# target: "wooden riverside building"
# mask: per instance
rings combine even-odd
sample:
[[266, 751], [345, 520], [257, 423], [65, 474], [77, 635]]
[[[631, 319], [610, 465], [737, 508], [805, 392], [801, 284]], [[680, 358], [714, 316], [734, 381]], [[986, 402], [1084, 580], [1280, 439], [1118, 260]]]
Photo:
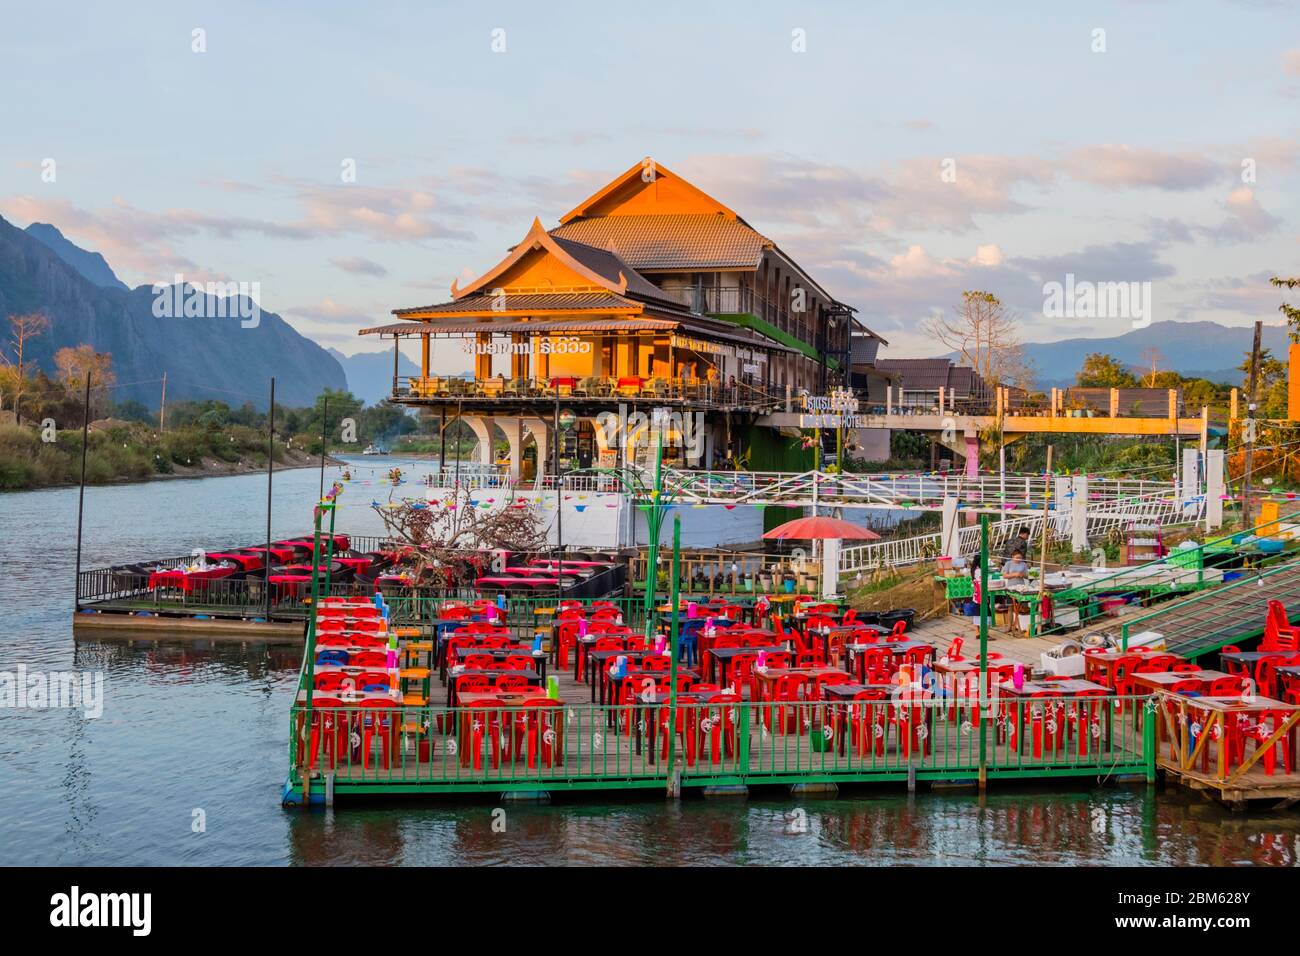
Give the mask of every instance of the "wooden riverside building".
[[[558, 227], [547, 231], [538, 219], [505, 258], [468, 285], [452, 284], [450, 302], [393, 310], [398, 322], [360, 332], [394, 339], [394, 402], [446, 417], [459, 415], [477, 434], [483, 462], [491, 462], [495, 425], [508, 440], [511, 476], [526, 478], [550, 468], [549, 444], [558, 403], [577, 419], [561, 452], [569, 468], [619, 464], [651, 447], [646, 428], [622, 427], [612, 443], [610, 426], [596, 424], [601, 413], [641, 411], [647, 420], [664, 422], [651, 411], [664, 407], [703, 422], [703, 442], [694, 443], [682, 463], [709, 466], [717, 459], [742, 454], [756, 419], [805, 391], [821, 395], [844, 383], [852, 333], [873, 335], [856, 322], [853, 309], [837, 300], [778, 247], [728, 207], [649, 159], [637, 164], [563, 216]], [[432, 374], [434, 350], [457, 350], [473, 368], [473, 379]], [[420, 375], [398, 379], [396, 346], [399, 339], [420, 340]], [[671, 428], [664, 433], [669, 457], [684, 458], [682, 452]]]

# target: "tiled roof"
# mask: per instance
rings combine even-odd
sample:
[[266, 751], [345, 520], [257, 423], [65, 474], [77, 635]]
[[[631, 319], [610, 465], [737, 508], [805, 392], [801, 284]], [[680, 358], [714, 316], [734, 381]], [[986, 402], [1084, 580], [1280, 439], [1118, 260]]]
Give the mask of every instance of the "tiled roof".
[[506, 334], [512, 332], [545, 333], [624, 331], [649, 331], [670, 330], [678, 327], [680, 323], [670, 319], [593, 317], [585, 319], [560, 319], [526, 322], [517, 317], [504, 317], [500, 319], [477, 320], [467, 319], [460, 320], [450, 319], [429, 323], [418, 321], [410, 321], [360, 330], [360, 334], [421, 334], [431, 331], [438, 333], [479, 333]]
[[[504, 308], [511, 310], [561, 311], [619, 311], [638, 308], [641, 304], [629, 298], [608, 292], [590, 293], [567, 293], [507, 294], [504, 298]], [[500, 306], [493, 308], [500, 300], [491, 294], [474, 294], [459, 300], [412, 308], [393, 310], [393, 314], [400, 315], [431, 312], [435, 313], [454, 314], [489, 311], [500, 311]]]
[[987, 391], [984, 382], [974, 369], [968, 366], [960, 366], [945, 358], [924, 359], [878, 359], [873, 367], [882, 372], [891, 374], [905, 391], [937, 391], [941, 386], [950, 391], [955, 398], [977, 397]]
[[668, 297], [657, 287], [637, 272], [635, 268], [614, 252], [584, 242], [553, 235], [555, 242], [566, 252], [589, 269], [617, 285], [620, 274], [627, 279], [626, 293], [637, 298], [673, 303], [679, 309], [681, 305]]
[[951, 364], [948, 359], [937, 358], [935, 359], [877, 359], [875, 366], [879, 371], [894, 373], [901, 379], [901, 387], [906, 390], [926, 391], [930, 390], [937, 391], [941, 387], [947, 387]]
[[735, 268], [757, 269], [764, 250], [771, 242], [741, 220], [731, 220], [715, 215], [616, 215], [573, 220], [550, 231], [554, 237], [572, 240], [601, 249], [613, 248], [621, 259], [637, 270], [689, 270]]

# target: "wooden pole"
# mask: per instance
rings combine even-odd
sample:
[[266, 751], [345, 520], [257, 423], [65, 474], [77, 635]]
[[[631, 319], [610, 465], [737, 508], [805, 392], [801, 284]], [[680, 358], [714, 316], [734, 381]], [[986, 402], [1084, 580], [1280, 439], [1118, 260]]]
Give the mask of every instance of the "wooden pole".
[[275, 388], [275, 378], [272, 377], [270, 387], [270, 403], [268, 411], [268, 458], [267, 489], [267, 531], [264, 579], [265, 616], [268, 623], [271, 618], [271, 584], [270, 580], [272, 561], [271, 547], [272, 543], [272, 498]]
[[674, 518], [672, 570], [672, 579], [670, 583], [671, 617], [670, 640], [670, 692], [668, 734], [668, 762], [664, 770], [671, 776], [674, 759], [675, 732], [677, 711], [677, 686], [679, 647], [679, 616], [681, 544], [681, 519], [679, 513]]
[[[979, 694], [977, 705], [982, 711], [985, 709], [988, 678], [987, 666], [988, 662], [987, 654], [989, 603], [988, 590], [989, 536], [989, 518], [986, 513], [981, 516], [979, 629], [980, 651]], [[981, 712], [980, 721], [980, 745], [979, 786], [983, 790], [987, 784], [987, 730], [989, 719]]]
[[86, 380], [85, 395], [83, 407], [83, 441], [82, 446], [77, 527], [74, 600], [74, 608], [80, 610], [80, 578], [82, 546], [84, 499], [88, 441], [89, 404], [91, 385], [91, 373], [88, 369]]
[[1242, 530], [1252, 528], [1250, 495], [1255, 437], [1255, 422], [1257, 403], [1257, 387], [1261, 348], [1262, 321], [1257, 321], [1255, 325], [1248, 384], [1247, 405], [1247, 414], [1244, 429], [1245, 453], [1242, 487]]
[[1041, 601], [1045, 592], [1045, 569], [1049, 528], [1049, 509], [1053, 477], [1052, 471], [1053, 457], [1053, 446], [1049, 444], [1047, 448], [1046, 474], [1042, 521], [1040, 529], [1040, 567], [1038, 599], [1041, 607]]
[[160, 433], [165, 429], [165, 414], [166, 394], [167, 374], [165, 370], [162, 379], [160, 407], [159, 425]]

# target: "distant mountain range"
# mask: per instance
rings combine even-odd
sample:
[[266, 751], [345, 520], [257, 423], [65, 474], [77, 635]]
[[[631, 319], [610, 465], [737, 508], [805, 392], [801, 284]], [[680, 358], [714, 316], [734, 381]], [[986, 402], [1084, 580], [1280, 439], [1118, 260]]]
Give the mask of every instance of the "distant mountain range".
[[[1243, 376], [1237, 369], [1253, 346], [1253, 327], [1231, 327], [1208, 321], [1181, 322], [1163, 321], [1110, 338], [1077, 338], [1048, 343], [1034, 343], [1024, 345], [1025, 358], [1032, 364], [1040, 388], [1071, 385], [1087, 354], [1097, 352], [1108, 354], [1123, 363], [1138, 368], [1144, 367], [1143, 350], [1153, 346], [1161, 353], [1160, 369], [1176, 371], [1185, 377], [1195, 377], [1237, 385]], [[1271, 350], [1274, 357], [1285, 361], [1289, 342], [1286, 325], [1264, 325], [1261, 345]]]
[[[337, 360], [344, 370], [352, 394], [369, 404], [375, 404], [391, 396], [393, 380], [393, 357], [391, 351], [365, 352], [348, 357], [334, 348], [328, 348], [327, 352]], [[399, 353], [398, 374], [402, 376], [420, 375], [420, 368], [403, 354]]]
[[[270, 378], [276, 376], [277, 402], [295, 406], [311, 405], [323, 388], [344, 389], [348, 383], [340, 363], [316, 343], [298, 333], [277, 314], [262, 310], [256, 327], [242, 328], [240, 318], [174, 318], [154, 315], [154, 291], [147, 284], [131, 290], [121, 282], [101, 255], [76, 246], [51, 225], [37, 223], [21, 231], [0, 216], [0, 343], [8, 349], [9, 315], [42, 311], [51, 321], [50, 330], [29, 343], [30, 357], [49, 374], [55, 371], [53, 356], [59, 348], [87, 343], [99, 351], [111, 353], [119, 386], [114, 391], [115, 400], [135, 399], [152, 408], [158, 407], [162, 374], [168, 373], [167, 398], [219, 399], [236, 406], [247, 400], [265, 409]], [[218, 303], [229, 309], [235, 302], [219, 303], [216, 296], [204, 296], [205, 305], [215, 313]]]
[[[1047, 343], [1027, 343], [1023, 345], [1024, 356], [1034, 372], [1036, 386], [1041, 389], [1074, 385], [1084, 359], [1091, 353], [1108, 354], [1136, 373], [1150, 371], [1142, 352], [1153, 346], [1160, 351], [1159, 369], [1166, 371], [1175, 371], [1187, 378], [1201, 378], [1220, 384], [1240, 385], [1243, 376], [1239, 368], [1253, 346], [1253, 327], [1227, 326], [1208, 321], [1163, 321], [1116, 336], [1104, 338], [1076, 338]], [[1285, 362], [1288, 354], [1289, 336], [1287, 326], [1281, 324], [1263, 326], [1261, 346], [1270, 350], [1274, 358]], [[957, 361], [958, 353], [950, 353], [945, 357]]]

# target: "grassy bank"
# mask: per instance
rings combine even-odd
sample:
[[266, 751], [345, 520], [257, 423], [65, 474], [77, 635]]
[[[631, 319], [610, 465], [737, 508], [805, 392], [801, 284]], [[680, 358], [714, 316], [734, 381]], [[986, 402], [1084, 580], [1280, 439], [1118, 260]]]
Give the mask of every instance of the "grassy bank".
[[[92, 423], [86, 457], [86, 479], [91, 485], [162, 477], [232, 474], [266, 467], [266, 433], [238, 425], [217, 429], [201, 426], [192, 426], [160, 433], [146, 425], [111, 420]], [[40, 430], [29, 426], [0, 425], [0, 490], [21, 490], [76, 484], [80, 479], [82, 438], [81, 431], [59, 431], [52, 441], [46, 441]], [[277, 464], [291, 465], [306, 464], [312, 460], [310, 453], [276, 443], [274, 455]]]

